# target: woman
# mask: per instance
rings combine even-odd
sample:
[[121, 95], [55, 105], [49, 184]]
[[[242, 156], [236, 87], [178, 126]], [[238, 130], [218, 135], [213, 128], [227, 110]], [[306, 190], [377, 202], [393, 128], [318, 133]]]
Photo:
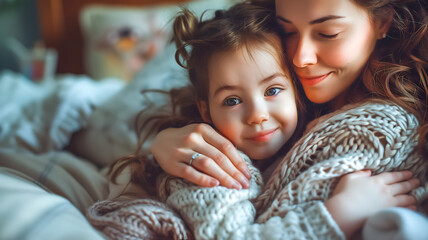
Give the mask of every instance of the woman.
[[[253, 2], [273, 9], [275, 4], [277, 22], [283, 31], [284, 43], [287, 53], [307, 97], [314, 105], [308, 111], [320, 110], [321, 114], [332, 113], [326, 117], [334, 116], [333, 112], [350, 103], [358, 103], [377, 98], [390, 101], [417, 117], [419, 124], [419, 152], [427, 158], [427, 131], [428, 127], [427, 94], [427, 77], [428, 51], [422, 49], [428, 45], [427, 28], [427, 3], [423, 1], [373, 1], [329, 0], [279, 0], [275, 2], [266, 0]], [[151, 151], [163, 169], [167, 172], [203, 186], [215, 186], [219, 181], [222, 186], [239, 188], [248, 186], [249, 171], [233, 145], [208, 125], [196, 124], [177, 129], [167, 129], [160, 132], [152, 143]], [[201, 153], [193, 160], [194, 153]], [[383, 140], [379, 138], [379, 142], [390, 140]], [[192, 159], [191, 167], [188, 163]]]

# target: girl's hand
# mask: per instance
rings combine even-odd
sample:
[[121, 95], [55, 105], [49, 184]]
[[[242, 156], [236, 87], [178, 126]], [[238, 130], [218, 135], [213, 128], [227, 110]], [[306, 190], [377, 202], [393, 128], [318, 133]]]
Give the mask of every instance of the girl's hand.
[[419, 179], [411, 179], [412, 175], [411, 171], [391, 172], [386, 172], [375, 176], [371, 176], [371, 171], [365, 170], [346, 175], [341, 178], [330, 199], [326, 201], [325, 205], [338, 225], [344, 232], [348, 239], [354, 232], [361, 228], [364, 222], [369, 216], [382, 209], [390, 207], [404, 207], [416, 210], [416, 199], [412, 196], [406, 194], [419, 185]]
[[[162, 169], [166, 172], [172, 175], [183, 178], [196, 184], [207, 187], [212, 187], [220, 184], [226, 187], [235, 189], [248, 188], [251, 175], [247, 166], [232, 143], [207, 124], [191, 124], [181, 128], [172, 128], [166, 129], [158, 133], [151, 145], [150, 149], [153, 155], [157, 160]], [[190, 166], [189, 164], [193, 154], [200, 153], [193, 161]]]

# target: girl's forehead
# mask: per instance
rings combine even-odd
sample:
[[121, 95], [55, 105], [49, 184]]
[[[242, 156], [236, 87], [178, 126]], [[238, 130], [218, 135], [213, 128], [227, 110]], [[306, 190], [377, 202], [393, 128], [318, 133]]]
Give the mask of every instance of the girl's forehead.
[[284, 70], [284, 62], [279, 59], [277, 52], [273, 52], [266, 48], [242, 48], [237, 50], [222, 52], [216, 54], [211, 58], [208, 70], [208, 80], [210, 86], [223, 85], [239, 85], [246, 82], [242, 80], [248, 80], [252, 79], [254, 82], [258, 82], [270, 76], [277, 75], [285, 76], [288, 80], [289, 72]]

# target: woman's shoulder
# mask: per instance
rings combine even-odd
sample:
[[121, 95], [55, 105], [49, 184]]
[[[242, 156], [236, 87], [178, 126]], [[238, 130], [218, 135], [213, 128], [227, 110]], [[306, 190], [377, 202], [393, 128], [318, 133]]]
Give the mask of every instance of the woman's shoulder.
[[369, 125], [383, 127], [399, 126], [408, 129], [417, 129], [419, 125], [417, 118], [402, 107], [391, 101], [379, 99], [369, 99], [361, 102], [345, 105], [340, 109], [331, 113], [322, 116], [309, 123], [306, 132], [315, 128], [325, 127], [329, 125], [341, 123], [347, 125], [347, 124], [365, 126]]

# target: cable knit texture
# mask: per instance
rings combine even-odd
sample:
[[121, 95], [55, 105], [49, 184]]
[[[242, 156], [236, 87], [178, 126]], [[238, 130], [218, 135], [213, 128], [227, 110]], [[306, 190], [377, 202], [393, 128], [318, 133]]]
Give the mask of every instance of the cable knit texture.
[[111, 239], [125, 240], [150, 239], [191, 239], [191, 234], [187, 229], [183, 221], [172, 209], [163, 203], [155, 200], [147, 199], [139, 199], [128, 201], [112, 201], [108, 200], [98, 202], [91, 206], [88, 211], [87, 216], [92, 225], [100, 230]]
[[[378, 100], [352, 105], [322, 117], [311, 123], [307, 132], [283, 159], [262, 190], [262, 179], [259, 171], [253, 166], [248, 158], [244, 156], [253, 175], [249, 189], [235, 190], [222, 187], [202, 188], [181, 179], [166, 175], [162, 175], [157, 179], [160, 199], [179, 212], [192, 231], [196, 239], [345, 239], [344, 235], [332, 218], [323, 203], [330, 196], [340, 177], [348, 173], [364, 169], [371, 169], [374, 175], [385, 171], [410, 170], [420, 179], [422, 186], [412, 192], [420, 202], [427, 198], [427, 163], [416, 151], [418, 122], [415, 117], [394, 104]], [[125, 219], [120, 220], [126, 225]]]
[[[348, 173], [364, 169], [371, 169], [374, 175], [386, 171], [410, 169], [425, 185], [412, 192], [420, 202], [427, 197], [426, 178], [428, 165], [416, 151], [418, 122], [415, 117], [394, 104], [378, 100], [365, 103], [347, 106], [343, 109], [322, 117], [311, 123], [304, 137], [293, 147], [273, 173], [262, 192], [257, 198], [253, 199], [260, 186], [258, 171], [254, 171], [250, 189], [238, 191], [222, 187], [210, 188], [199, 188], [181, 179], [167, 177], [160, 183], [161, 196], [171, 206], [179, 212], [192, 229], [196, 239], [281, 239], [285, 236], [289, 239], [345, 239], [344, 235], [325, 208], [323, 203], [331, 194], [340, 177]], [[254, 209], [250, 207], [251, 201], [255, 204], [259, 216], [254, 223]]]

